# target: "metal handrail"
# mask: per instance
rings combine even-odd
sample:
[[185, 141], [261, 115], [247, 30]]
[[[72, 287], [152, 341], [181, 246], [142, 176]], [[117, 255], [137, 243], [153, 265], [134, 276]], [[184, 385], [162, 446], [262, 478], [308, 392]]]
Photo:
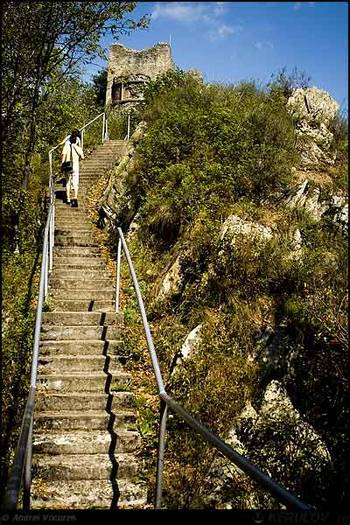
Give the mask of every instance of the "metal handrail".
[[[64, 140], [49, 150], [48, 154], [49, 166], [49, 185], [50, 203], [43, 238], [43, 244], [39, 291], [36, 318], [31, 369], [30, 386], [21, 426], [20, 435], [18, 440], [14, 459], [5, 493], [4, 502], [2, 506], [4, 509], [15, 510], [18, 502], [22, 478], [23, 480], [23, 510], [30, 510], [30, 494], [32, 459], [32, 438], [34, 407], [39, 356], [40, 336], [43, 304], [48, 294], [48, 287], [49, 275], [52, 271], [53, 265], [54, 232], [55, 226], [55, 196], [52, 163], [52, 154], [59, 147], [70, 137], [67, 135]], [[108, 139], [107, 128], [107, 116], [105, 112], [98, 115], [81, 128], [83, 146], [83, 130], [102, 116], [103, 117], [102, 128], [102, 142]]]
[[[138, 303], [143, 324], [148, 348], [150, 355], [158, 389], [158, 393], [161, 400], [159, 438], [156, 483], [155, 508], [161, 509], [162, 483], [164, 458], [166, 425], [167, 415], [167, 407], [171, 408], [174, 412], [187, 422], [189, 426], [202, 435], [204, 439], [213, 445], [225, 456], [255, 481], [261, 485], [266, 489], [278, 500], [288, 507], [292, 509], [303, 511], [312, 509], [312, 507], [304, 503], [264, 473], [244, 457], [238, 453], [230, 446], [217, 436], [208, 428], [190, 414], [167, 394], [165, 390], [164, 384], [156, 352], [154, 346], [148, 322], [142, 297], [133, 265], [127, 245], [121, 228], [117, 228], [118, 235], [117, 268], [116, 281], [120, 282], [121, 251], [120, 247], [122, 246], [127, 262], [130, 276], [132, 280]], [[116, 296], [116, 311], [118, 311], [119, 300]], [[115, 291], [119, 293], [119, 283]]]
[[22, 475], [24, 478], [24, 507], [28, 507], [29, 502], [31, 462], [32, 431], [38, 362], [43, 303], [47, 293], [47, 287], [49, 267], [49, 254], [52, 250], [53, 246], [50, 247], [50, 237], [49, 233], [53, 226], [53, 220], [52, 222], [54, 202], [51, 195], [51, 200], [47, 219], [44, 232], [40, 280], [35, 329], [31, 370], [30, 387], [22, 421], [21, 429], [14, 460], [7, 487], [4, 502], [4, 508], [9, 509], [16, 509], [21, 485]]

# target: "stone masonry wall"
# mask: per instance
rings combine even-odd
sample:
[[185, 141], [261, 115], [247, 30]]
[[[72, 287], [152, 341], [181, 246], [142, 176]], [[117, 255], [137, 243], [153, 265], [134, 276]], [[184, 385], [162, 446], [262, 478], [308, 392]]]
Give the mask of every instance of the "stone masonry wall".
[[121, 44], [113, 44], [110, 49], [108, 67], [107, 83], [106, 102], [106, 107], [112, 102], [112, 86], [115, 81], [131, 79], [132, 80], [141, 80], [146, 81], [149, 79], [154, 79], [160, 74], [164, 73], [170, 69], [174, 69], [175, 65], [171, 57], [171, 49], [169, 44], [165, 43], [159, 43], [151, 48], [139, 51], [127, 48]]

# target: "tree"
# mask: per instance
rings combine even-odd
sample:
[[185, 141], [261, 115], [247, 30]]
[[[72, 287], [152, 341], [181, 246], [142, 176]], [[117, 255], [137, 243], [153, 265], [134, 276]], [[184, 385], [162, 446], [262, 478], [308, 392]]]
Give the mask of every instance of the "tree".
[[106, 97], [107, 81], [107, 69], [103, 69], [96, 74], [92, 78], [93, 87], [96, 99], [96, 103], [100, 106], [104, 106]]
[[[133, 29], [147, 27], [147, 16], [135, 21], [127, 16], [136, 8], [136, 2], [4, 2], [3, 7], [3, 44], [2, 48], [3, 60], [3, 84], [2, 97], [3, 103], [2, 126], [2, 138], [6, 155], [8, 151], [7, 144], [8, 138], [12, 142], [18, 130], [25, 123], [28, 130], [25, 144], [22, 144], [24, 156], [23, 169], [23, 187], [27, 188], [30, 162], [36, 140], [37, 110], [48, 82], [52, 83], [53, 78], [59, 83], [64, 75], [69, 75], [79, 64], [87, 64], [97, 56], [104, 56], [104, 52], [100, 44], [100, 38], [109, 33], [117, 40], [121, 34], [127, 34]], [[56, 73], [61, 70], [61, 79]]]

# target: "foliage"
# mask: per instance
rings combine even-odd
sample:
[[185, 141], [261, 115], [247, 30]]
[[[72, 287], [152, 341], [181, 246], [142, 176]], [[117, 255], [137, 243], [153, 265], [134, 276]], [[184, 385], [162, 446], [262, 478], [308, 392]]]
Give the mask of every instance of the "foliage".
[[306, 88], [310, 86], [310, 82], [311, 78], [304, 71], [300, 72], [295, 66], [289, 74], [285, 67], [280, 70], [276, 74], [271, 76], [271, 81], [267, 84], [272, 97], [282, 97], [286, 102], [291, 95], [293, 91], [298, 88]]
[[[139, 227], [128, 242], [139, 279], [145, 283], [144, 298], [163, 375], [173, 398], [225, 439], [248, 401], [257, 409], [270, 379], [278, 379], [285, 387], [294, 405], [325, 442], [336, 468], [318, 468], [316, 455], [310, 451], [310, 461], [315, 466], [314, 491], [307, 487], [311, 478], [306, 467], [307, 459], [302, 453], [294, 464], [285, 454], [283, 437], [294, 436], [287, 423], [274, 433], [268, 428], [261, 431], [254, 442], [247, 441], [248, 453], [264, 472], [267, 467], [276, 479], [309, 502], [324, 508], [345, 504], [346, 496], [332, 489], [333, 484], [339, 487], [346, 474], [342, 459], [348, 439], [344, 437], [348, 426], [346, 404], [349, 388], [345, 365], [347, 348], [347, 242], [325, 217], [318, 223], [306, 211], [287, 209], [282, 198], [292, 180], [292, 168], [297, 160], [294, 129], [284, 104], [291, 88], [307, 85], [307, 79], [296, 72], [289, 78], [284, 70], [264, 91], [251, 82], [235, 86], [205, 85], [188, 73], [176, 70], [148, 84], [139, 117], [147, 122], [147, 132], [139, 144], [133, 169], [125, 181]], [[165, 475], [165, 501], [168, 508], [210, 508], [215, 503], [209, 498], [217, 455], [177, 417], [170, 416]], [[277, 506], [267, 494], [236, 473], [227, 479], [231, 492], [224, 497], [238, 508], [248, 508], [252, 500], [256, 506]], [[137, 356], [135, 364], [139, 378], [141, 369], [147, 394], [154, 396], [153, 378], [140, 324], [128, 314], [128, 349]], [[266, 239], [245, 235], [222, 235], [222, 225], [231, 214], [271, 228], [272, 238]], [[176, 374], [171, 372], [188, 333], [200, 323], [202, 327], [200, 342], [191, 356], [180, 365]], [[160, 296], [160, 290], [175, 260], [179, 260], [180, 279], [166, 298]], [[147, 413], [145, 426], [151, 442], [156, 434], [157, 411], [153, 411], [154, 419]], [[293, 237], [296, 227], [301, 233], [302, 249], [295, 248]], [[117, 219], [124, 224], [131, 220], [129, 213]], [[268, 328], [273, 335], [267, 344], [264, 334]], [[329, 200], [333, 185], [323, 190]], [[338, 122], [339, 136], [344, 138], [342, 125]], [[147, 466], [155, 468], [155, 456]], [[337, 427], [333, 410], [341, 422]]]
[[146, 201], [140, 213], [147, 218], [147, 226], [158, 240], [169, 237], [173, 228], [175, 241], [176, 232], [193, 222], [200, 209], [214, 210], [217, 214], [235, 199], [246, 197], [253, 199], [263, 198], [273, 191], [284, 189], [290, 177], [290, 168], [294, 155], [293, 146], [294, 134], [289, 118], [283, 106], [277, 103], [273, 105], [265, 94], [252, 85], [245, 85], [218, 89], [214, 86], [205, 86], [188, 73], [172, 72], [160, 80], [160, 87], [149, 86], [146, 92], [146, 105], [142, 115], [149, 125], [148, 131], [139, 148], [139, 174], [133, 189]]
[[92, 83], [94, 92], [96, 99], [96, 104], [102, 108], [105, 104], [106, 97], [107, 83], [107, 69], [102, 69], [97, 74], [92, 77]]

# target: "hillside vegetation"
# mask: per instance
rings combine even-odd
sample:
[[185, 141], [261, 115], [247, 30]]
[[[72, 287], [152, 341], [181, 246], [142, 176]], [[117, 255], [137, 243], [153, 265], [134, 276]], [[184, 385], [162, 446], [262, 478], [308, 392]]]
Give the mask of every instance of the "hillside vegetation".
[[[132, 168], [124, 182], [126, 189], [120, 198], [118, 222], [128, 234], [128, 243], [140, 282], [163, 375], [172, 396], [191, 413], [225, 439], [236, 438], [232, 446], [244, 446], [243, 452], [264, 471], [304, 500], [318, 508], [344, 508], [348, 492], [348, 470], [343, 461], [349, 447], [348, 409], [349, 380], [347, 368], [347, 238], [325, 215], [319, 220], [306, 210], [286, 206], [286, 198], [306, 174], [298, 170], [299, 156], [294, 123], [285, 106], [291, 85], [280, 77], [263, 90], [250, 82], [234, 86], [206, 85], [191, 74], [175, 71], [148, 85], [144, 104], [135, 117], [147, 123], [146, 133], [138, 145]], [[217, 453], [175, 416], [170, 416], [166, 451], [164, 504], [169, 508], [278, 508], [278, 504], [232, 467], [219, 460]], [[158, 418], [158, 400], [138, 310], [125, 265], [123, 272], [125, 315], [128, 331], [123, 350], [130, 357], [129, 366], [134, 372], [140, 419], [140, 428], [146, 443], [145, 456], [148, 462], [148, 480], [154, 484]], [[335, 163], [310, 173], [311, 187], [318, 181], [324, 198], [345, 193], [347, 153], [346, 125], [339, 115], [333, 124]], [[242, 409], [249, 407], [259, 413], [267, 387], [276, 384], [285, 391], [308, 431], [304, 435], [290, 419], [265, 421], [251, 432], [251, 421], [242, 419]], [[231, 216], [257, 224], [266, 235], [229, 235]], [[200, 337], [189, 359], [177, 359], [187, 335], [196, 327], [200, 327]], [[302, 249], [294, 247], [295, 230], [300, 232]], [[111, 233], [112, 248], [116, 246], [116, 237]]]

